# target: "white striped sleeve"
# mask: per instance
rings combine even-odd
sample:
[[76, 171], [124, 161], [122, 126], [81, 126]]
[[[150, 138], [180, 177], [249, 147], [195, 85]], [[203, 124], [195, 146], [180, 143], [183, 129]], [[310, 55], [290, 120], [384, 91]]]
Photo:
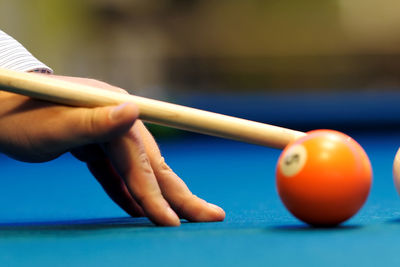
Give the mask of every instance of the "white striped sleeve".
[[2, 31], [0, 29], [0, 68], [3, 68], [17, 71], [28, 72], [53, 73], [53, 70], [34, 57], [34, 56], [17, 41]]

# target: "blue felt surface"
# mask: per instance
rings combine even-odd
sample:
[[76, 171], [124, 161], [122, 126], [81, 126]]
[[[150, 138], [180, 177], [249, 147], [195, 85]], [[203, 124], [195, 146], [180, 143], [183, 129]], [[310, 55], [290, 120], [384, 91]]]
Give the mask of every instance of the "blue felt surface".
[[271, 149], [213, 138], [200, 138], [159, 144], [170, 165], [188, 184], [194, 193], [222, 206], [227, 212], [226, 221], [218, 223], [184, 223], [178, 228], [155, 227], [145, 219], [130, 219], [108, 199], [82, 164], [68, 155], [50, 163], [42, 164], [31, 164], [19, 163], [4, 157], [0, 159], [1, 172], [0, 189], [0, 262], [15, 266], [168, 266], [375, 266], [399, 265], [398, 244], [400, 240], [400, 202], [393, 186], [391, 173], [392, 161], [396, 151], [400, 134], [396, 133], [358, 134], [353, 135], [364, 147], [369, 155], [374, 168], [374, 181], [371, 194], [366, 204], [358, 214], [339, 228], [319, 229], [310, 228], [293, 218], [283, 207], [275, 190], [274, 171], [279, 151]]

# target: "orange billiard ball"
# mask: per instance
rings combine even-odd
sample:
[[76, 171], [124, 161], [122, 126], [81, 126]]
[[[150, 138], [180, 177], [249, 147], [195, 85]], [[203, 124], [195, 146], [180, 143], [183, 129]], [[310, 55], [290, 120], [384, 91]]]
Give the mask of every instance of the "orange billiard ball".
[[393, 176], [395, 187], [398, 193], [400, 194], [400, 148], [399, 148], [396, 153], [393, 163]]
[[367, 155], [361, 146], [349, 136], [333, 130], [316, 130], [310, 132], [305, 136], [294, 141], [285, 148], [279, 158], [276, 170], [276, 180], [278, 193], [286, 208], [297, 218], [311, 225], [318, 226], [335, 226], [352, 217], [364, 204], [368, 196], [372, 181], [372, 168]]

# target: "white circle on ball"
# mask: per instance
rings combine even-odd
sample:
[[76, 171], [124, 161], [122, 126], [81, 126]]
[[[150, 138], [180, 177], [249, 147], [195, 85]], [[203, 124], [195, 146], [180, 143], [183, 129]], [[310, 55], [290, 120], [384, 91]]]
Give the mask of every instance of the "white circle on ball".
[[284, 154], [282, 159], [280, 163], [280, 169], [282, 174], [287, 177], [291, 177], [297, 174], [301, 171], [305, 164], [307, 160], [307, 151], [306, 149], [303, 145], [299, 144], [298, 145], [294, 145], [287, 150]]

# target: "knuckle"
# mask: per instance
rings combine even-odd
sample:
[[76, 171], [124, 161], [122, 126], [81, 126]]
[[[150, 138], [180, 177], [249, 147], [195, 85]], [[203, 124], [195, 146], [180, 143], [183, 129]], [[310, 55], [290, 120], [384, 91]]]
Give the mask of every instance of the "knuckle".
[[129, 92], [121, 88], [119, 88], [115, 87], [115, 91], [120, 92], [118, 93], [129, 94]]
[[92, 78], [88, 78], [87, 81], [90, 85], [100, 87], [104, 87], [102, 86], [106, 85], [106, 83], [96, 79]]
[[79, 126], [81, 129], [81, 137], [84, 139], [95, 139], [97, 140], [92, 140], [95, 142], [99, 141], [95, 137], [100, 133], [99, 131], [101, 130], [97, 119], [99, 111], [98, 109], [83, 109], [82, 112], [81, 116], [79, 116], [80, 119]]
[[116, 92], [127, 94], [129, 93], [125, 90], [121, 88], [114, 86], [102, 81], [94, 79], [91, 79], [87, 82], [91, 85], [99, 88], [104, 90]]
[[85, 126], [86, 128], [88, 134], [89, 132], [89, 135], [96, 132], [97, 128], [96, 117], [97, 110], [95, 109], [91, 111], [93, 112], [85, 112], [86, 118]]
[[153, 170], [150, 163], [149, 159], [146, 153], [144, 152], [143, 152], [138, 155], [138, 162], [140, 166], [139, 166], [141, 169], [141, 171], [147, 174], [153, 174]]
[[138, 145], [142, 144], [141, 143], [141, 138], [137, 132], [134, 127], [131, 127], [127, 133], [127, 137], [134, 143]]
[[161, 181], [165, 181], [165, 179], [169, 180], [170, 179], [174, 179], [174, 180], [178, 178], [176, 174], [175, 173], [165, 161], [164, 157], [160, 157], [157, 162], [156, 160], [155, 163], [155, 169], [160, 180]]
[[165, 161], [165, 158], [163, 157], [161, 157], [159, 161], [158, 165], [160, 169], [160, 170], [170, 172], [172, 172], [172, 170], [169, 166]]

